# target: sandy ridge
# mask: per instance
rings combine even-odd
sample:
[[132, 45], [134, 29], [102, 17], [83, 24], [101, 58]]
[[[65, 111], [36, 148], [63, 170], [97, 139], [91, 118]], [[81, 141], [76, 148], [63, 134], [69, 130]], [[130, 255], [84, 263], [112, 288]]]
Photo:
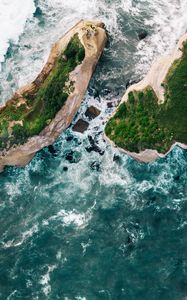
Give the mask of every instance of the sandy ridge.
[[4, 167], [8, 165], [23, 166], [30, 162], [30, 161], [36, 153], [44, 147], [52, 144], [61, 133], [64, 130], [68, 127], [79, 108], [92, 75], [98, 61], [106, 44], [107, 38], [106, 32], [104, 28], [104, 24], [98, 21], [81, 20], [60, 39], [52, 48], [47, 62], [38, 76], [32, 83], [25, 86], [17, 91], [9, 101], [10, 102], [17, 98], [23, 98], [24, 93], [33, 91], [38, 86], [39, 86], [51, 71], [59, 55], [64, 51], [72, 37], [77, 33], [85, 49], [85, 57], [81, 65], [77, 66], [74, 71], [70, 74], [70, 78], [74, 83], [74, 91], [69, 96], [61, 110], [56, 115], [52, 121], [40, 134], [29, 139], [25, 144], [12, 147], [10, 150], [0, 152], [0, 172], [3, 171]]

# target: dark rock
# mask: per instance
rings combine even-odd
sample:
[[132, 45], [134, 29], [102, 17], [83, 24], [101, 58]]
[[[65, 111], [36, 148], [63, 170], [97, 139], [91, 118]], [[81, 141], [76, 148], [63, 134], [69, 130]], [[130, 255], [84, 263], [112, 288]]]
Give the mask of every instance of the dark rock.
[[90, 147], [87, 147], [85, 148], [88, 153], [92, 152], [93, 151], [94, 151], [100, 154], [100, 155], [104, 155], [104, 150], [100, 149], [99, 145], [98, 147], [97, 145], [93, 138], [90, 136], [88, 136], [89, 141], [90, 143]]
[[114, 154], [113, 159], [114, 162], [119, 163], [121, 162], [121, 157], [118, 155]]
[[131, 79], [127, 81], [126, 84], [126, 89], [130, 86], [139, 82], [138, 80], [131, 80]]
[[75, 137], [71, 135], [67, 137], [66, 140], [68, 142], [74, 143], [72, 144], [75, 145], [78, 146], [76, 145], [81, 145], [82, 142], [76, 137]]
[[86, 114], [86, 118], [87, 117], [91, 120], [97, 117], [97, 115], [98, 117], [101, 111], [97, 108], [93, 106], [90, 106], [86, 111], [85, 116]]
[[146, 30], [142, 29], [144, 30], [140, 30], [138, 33], [138, 37], [140, 41], [141, 40], [146, 38], [148, 34]]
[[76, 151], [72, 151], [72, 150], [68, 152], [65, 154], [65, 159], [71, 163], [76, 163], [80, 161], [81, 157], [80, 153]]
[[134, 248], [133, 240], [132, 239], [130, 235], [128, 235], [127, 238], [127, 250], [128, 252], [132, 252]]
[[97, 89], [93, 88], [89, 88], [88, 91], [89, 95], [94, 97], [95, 98], [99, 98], [99, 91]]
[[75, 152], [71, 151], [70, 152], [66, 154], [65, 159], [69, 161], [69, 162], [73, 162], [73, 153]]
[[68, 142], [73, 140], [73, 136], [68, 136], [66, 139], [67, 143]]
[[107, 102], [107, 107], [109, 108], [113, 108], [115, 106], [114, 102]]
[[57, 156], [57, 152], [54, 147], [53, 145], [49, 145], [48, 147], [48, 151], [54, 156]]
[[68, 167], [66, 166], [64, 166], [63, 169], [63, 171], [66, 171], [64, 172], [68, 171]]
[[104, 89], [102, 92], [103, 95], [106, 96], [112, 92], [108, 89]]
[[100, 164], [96, 161], [94, 161], [90, 166], [91, 169], [94, 170], [99, 171], [100, 169]]
[[156, 203], [157, 198], [154, 194], [153, 196], [150, 196], [149, 199], [148, 199], [146, 204], [149, 206], [150, 205], [154, 205], [155, 201]]
[[82, 119], [79, 119], [75, 125], [73, 126], [72, 130], [77, 132], [84, 133], [87, 129], [89, 125], [90, 124]]
[[151, 202], [155, 202], [156, 200], [156, 196], [151, 196], [150, 199]]
[[180, 176], [178, 175], [177, 174], [174, 178], [175, 181], [179, 181], [180, 180]]

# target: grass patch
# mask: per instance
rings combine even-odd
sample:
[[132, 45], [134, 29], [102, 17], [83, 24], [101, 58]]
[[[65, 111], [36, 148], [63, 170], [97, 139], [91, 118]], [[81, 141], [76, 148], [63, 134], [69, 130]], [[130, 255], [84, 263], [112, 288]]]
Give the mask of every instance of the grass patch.
[[106, 135], [118, 146], [127, 150], [138, 152], [147, 149], [155, 149], [162, 153], [165, 153], [175, 141], [187, 144], [187, 42], [185, 42], [183, 46], [183, 53], [181, 58], [172, 65], [163, 84], [165, 89], [165, 100], [164, 104], [158, 105], [158, 100], [152, 88], [148, 87], [144, 90], [140, 92], [134, 91], [129, 93], [129, 97], [127, 102], [120, 105], [116, 113], [108, 122], [105, 128]]
[[[64, 104], [68, 96], [73, 90], [73, 83], [69, 83], [69, 88], [66, 87], [69, 80], [69, 73], [73, 71], [77, 65], [79, 65], [83, 60], [85, 56], [85, 50], [79, 39], [78, 34], [76, 34], [71, 40], [63, 54], [58, 58], [53, 69], [39, 88], [31, 94], [25, 94], [24, 97], [25, 103], [18, 106], [20, 99], [16, 99], [8, 103], [0, 112], [0, 149], [8, 148], [14, 144], [24, 143], [28, 138], [38, 134], [47, 126]], [[22, 121], [23, 126], [19, 124], [15, 124], [12, 128], [10, 126], [13, 121]]]

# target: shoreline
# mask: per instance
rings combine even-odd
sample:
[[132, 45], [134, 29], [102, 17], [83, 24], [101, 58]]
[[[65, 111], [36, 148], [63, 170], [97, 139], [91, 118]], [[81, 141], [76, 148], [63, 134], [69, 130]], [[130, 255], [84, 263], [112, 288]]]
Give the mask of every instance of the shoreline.
[[[117, 111], [120, 104], [128, 101], [128, 96], [131, 91], [139, 91], [143, 90], [149, 86], [151, 86], [156, 94], [158, 98], [158, 103], [160, 104], [164, 102], [164, 89], [161, 84], [163, 83], [171, 67], [175, 60], [180, 59], [182, 53], [181, 48], [184, 41], [187, 40], [187, 32], [178, 42], [176, 46], [171, 54], [166, 56], [162, 56], [155, 61], [152, 65], [150, 69], [143, 79], [139, 82], [128, 87], [118, 106], [112, 114], [109, 119], [113, 117]], [[152, 149], [146, 149], [138, 153], [129, 151], [119, 147], [111, 140], [107, 137], [104, 132], [104, 139], [110, 143], [113, 147], [117, 148], [122, 152], [141, 162], [148, 163], [155, 161], [157, 159], [166, 157], [173, 149], [176, 145], [183, 149], [187, 151], [187, 145], [176, 141], [170, 148], [166, 153], [160, 153], [156, 150]]]
[[0, 152], [0, 172], [3, 172], [5, 166], [17, 166], [22, 167], [29, 163], [34, 156], [36, 152], [40, 151], [43, 148], [52, 144], [66, 128], [70, 125], [82, 102], [85, 93], [92, 75], [105, 46], [107, 39], [106, 31], [105, 31], [103, 23], [98, 21], [81, 20], [74, 26], [60, 39], [55, 43], [50, 52], [48, 60], [39, 74], [33, 82], [23, 87], [16, 91], [12, 98], [7, 101], [5, 105], [0, 107], [0, 111], [7, 104], [11, 104], [16, 98], [23, 98], [23, 94], [33, 91], [36, 87], [41, 85], [45, 79], [51, 72], [59, 55], [65, 50], [72, 37], [77, 33], [85, 50], [85, 57], [82, 63], [75, 68], [69, 75], [69, 79], [74, 83], [74, 90], [68, 97], [65, 103], [48, 126], [47, 126], [37, 135], [30, 138], [22, 145], [13, 146], [8, 150], [4, 150]]

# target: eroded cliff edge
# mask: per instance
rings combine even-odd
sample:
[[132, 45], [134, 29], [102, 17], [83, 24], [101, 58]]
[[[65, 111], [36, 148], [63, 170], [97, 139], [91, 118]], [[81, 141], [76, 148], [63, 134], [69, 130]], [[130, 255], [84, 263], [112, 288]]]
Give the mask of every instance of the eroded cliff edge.
[[58, 136], [68, 127], [79, 108], [84, 95], [94, 70], [105, 46], [107, 38], [103, 23], [96, 21], [91, 21], [85, 20], [80, 22], [71, 29], [53, 46], [47, 62], [41, 72], [33, 82], [18, 90], [11, 99], [7, 101], [6, 105], [0, 108], [0, 172], [8, 165], [24, 166], [32, 159], [36, 152], [53, 143]]
[[172, 54], [168, 56], [160, 58], [157, 62], [155, 62], [146, 76], [142, 81], [129, 87], [123, 97], [120, 105], [109, 120], [105, 128], [105, 136], [107, 140], [124, 152], [134, 158], [142, 162], [151, 162], [161, 157], [165, 156], [177, 145], [184, 149], [187, 149], [187, 34], [185, 34], [178, 43]]

